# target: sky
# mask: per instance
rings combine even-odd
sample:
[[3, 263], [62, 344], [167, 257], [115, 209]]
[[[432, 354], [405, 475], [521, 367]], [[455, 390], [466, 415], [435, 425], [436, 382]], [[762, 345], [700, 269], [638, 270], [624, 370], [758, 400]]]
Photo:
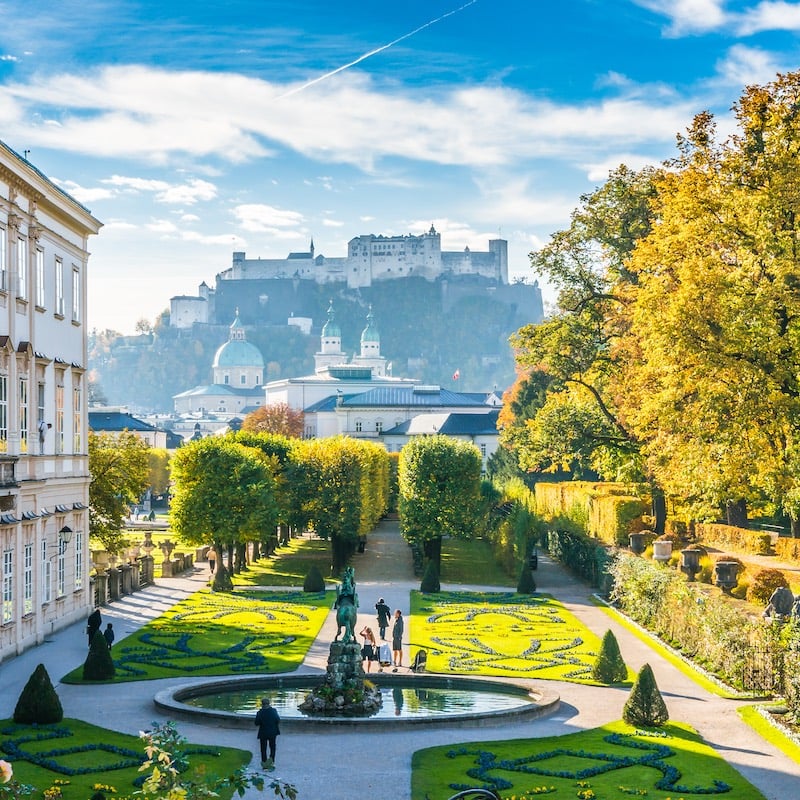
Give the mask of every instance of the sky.
[[434, 224], [447, 250], [487, 250], [490, 237], [508, 239], [511, 277], [533, 281], [528, 254], [569, 223], [570, 212], [622, 162], [636, 169], [675, 156], [675, 139], [701, 110], [713, 111], [723, 136], [735, 129], [732, 108], [744, 87], [799, 68], [800, 3], [777, 0], [407, 0], [228, 0], [219, 3], [200, 0], [0, 0], [0, 138], [91, 210], [105, 227], [90, 242], [88, 322], [91, 328], [131, 333], [139, 319], [155, 320], [174, 295], [193, 294], [231, 264], [232, 251], [245, 251], [249, 257], [281, 258], [314, 242], [317, 254], [345, 256], [347, 240], [362, 234], [420, 234]]

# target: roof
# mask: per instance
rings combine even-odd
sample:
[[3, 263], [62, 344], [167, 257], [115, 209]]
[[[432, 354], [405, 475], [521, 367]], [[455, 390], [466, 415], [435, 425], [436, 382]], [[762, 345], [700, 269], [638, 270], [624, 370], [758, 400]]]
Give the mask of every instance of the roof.
[[216, 352], [213, 364], [213, 368], [228, 367], [251, 367], [264, 368], [264, 362], [262, 354], [256, 346], [244, 340], [230, 340], [221, 346]]
[[109, 412], [93, 411], [89, 410], [88, 415], [89, 427], [95, 431], [106, 431], [121, 432], [126, 430], [131, 431], [145, 431], [150, 432], [160, 430], [160, 429], [125, 412]]
[[263, 388], [261, 385], [249, 388], [236, 387], [225, 384], [212, 384], [210, 385], [200, 385], [173, 396], [173, 399], [194, 396], [216, 396], [220, 395], [241, 396], [253, 396], [263, 394]]
[[438, 434], [452, 436], [461, 436], [498, 435], [497, 426], [498, 410], [492, 410], [485, 414], [468, 413], [458, 413], [420, 414], [411, 419], [383, 432], [383, 436], [399, 436], [432, 435]]
[[342, 402], [344, 406], [353, 407], [426, 407], [430, 408], [443, 407], [484, 407], [484, 403], [471, 395], [455, 392], [440, 387], [424, 386], [380, 386], [362, 393], [351, 396]]

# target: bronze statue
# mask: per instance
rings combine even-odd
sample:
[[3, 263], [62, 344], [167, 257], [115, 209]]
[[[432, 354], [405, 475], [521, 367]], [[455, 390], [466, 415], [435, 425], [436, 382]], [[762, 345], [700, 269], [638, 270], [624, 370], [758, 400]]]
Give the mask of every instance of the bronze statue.
[[345, 568], [342, 584], [337, 585], [337, 597], [334, 607], [337, 611], [337, 632], [334, 641], [338, 641], [344, 627], [343, 643], [347, 643], [355, 640], [354, 628], [357, 620], [358, 599], [354, 575], [354, 569], [351, 565]]

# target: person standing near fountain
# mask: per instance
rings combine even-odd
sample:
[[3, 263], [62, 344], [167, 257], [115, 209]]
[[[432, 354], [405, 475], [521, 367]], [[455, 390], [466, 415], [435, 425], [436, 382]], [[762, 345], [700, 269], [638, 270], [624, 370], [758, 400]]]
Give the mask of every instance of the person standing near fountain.
[[397, 608], [395, 615], [392, 631], [392, 639], [393, 659], [394, 667], [393, 672], [397, 672], [398, 667], [402, 666], [402, 640], [404, 628], [404, 623], [401, 610]]
[[377, 616], [380, 639], [385, 642], [385, 634], [390, 622], [391, 614], [391, 608], [385, 603], [384, 598], [381, 597], [375, 605]]
[[[279, 724], [280, 720], [277, 710], [271, 706], [271, 700], [265, 696], [262, 700], [262, 706], [256, 714], [255, 723], [259, 730], [257, 736], [260, 745], [261, 763], [262, 768], [271, 770], [275, 769], [276, 737], [280, 735]], [[267, 756], [267, 746], [269, 750], [269, 756]]]

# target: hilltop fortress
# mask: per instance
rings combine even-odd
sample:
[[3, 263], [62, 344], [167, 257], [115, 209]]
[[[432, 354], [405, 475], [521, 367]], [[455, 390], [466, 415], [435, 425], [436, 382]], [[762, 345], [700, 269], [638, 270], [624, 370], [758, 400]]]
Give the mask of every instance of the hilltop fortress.
[[[197, 296], [177, 296], [170, 299], [170, 325], [179, 328], [189, 328], [196, 323], [216, 323], [221, 313], [229, 317], [234, 307], [243, 307], [243, 317], [253, 322], [271, 316], [266, 306], [278, 306], [285, 321], [287, 309], [303, 317], [307, 312], [296, 301], [297, 281], [317, 284], [344, 284], [351, 290], [367, 289], [377, 283], [406, 278], [418, 278], [429, 282], [444, 281], [458, 283], [463, 279], [476, 279], [499, 288], [508, 286], [508, 241], [501, 239], [489, 240], [489, 251], [472, 251], [468, 246], [462, 251], [442, 251], [441, 236], [432, 225], [429, 231], [420, 235], [390, 236], [367, 234], [349, 240], [347, 256], [329, 257], [316, 253], [312, 239], [308, 252], [293, 252], [283, 259], [247, 258], [246, 252], [234, 252], [231, 267], [217, 274], [215, 290], [202, 283]], [[275, 302], [289, 287], [280, 287], [283, 282], [295, 285], [294, 302]], [[260, 314], [251, 306], [255, 301], [260, 307]], [[222, 299], [231, 294], [229, 303]]]

